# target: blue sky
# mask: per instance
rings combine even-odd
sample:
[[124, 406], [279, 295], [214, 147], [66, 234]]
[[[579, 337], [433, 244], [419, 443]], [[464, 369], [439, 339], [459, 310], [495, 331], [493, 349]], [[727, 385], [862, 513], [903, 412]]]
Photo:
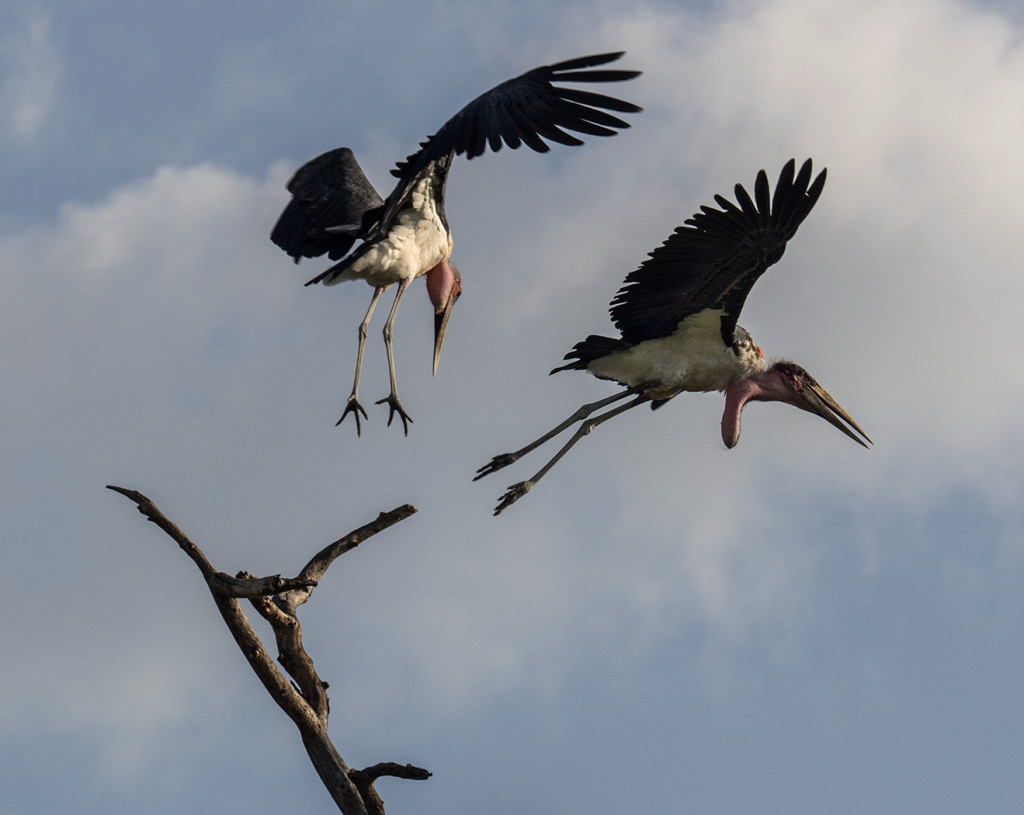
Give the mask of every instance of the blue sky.
[[[1024, 19], [1012, 5], [913, 0], [752, 0], [748, 2], [431, 2], [409, 9], [369, 2], [131, 4], [120, 0], [43, 4], [13, 0], [0, 9], [0, 356], [5, 397], [0, 403], [1, 516], [7, 612], [0, 627], [0, 814], [163, 812], [332, 807], [292, 729], [237, 653], [191, 563], [106, 483], [143, 490], [227, 572], [295, 573], [321, 545], [407, 501], [420, 513], [337, 562], [301, 613], [309, 650], [332, 690], [332, 735], [349, 763], [412, 762], [436, 773], [427, 783], [381, 781], [388, 813], [657, 811], [807, 813], [1018, 813], [1023, 796], [1024, 476], [1024, 375], [1016, 361], [1022, 279], [1016, 241], [1024, 215]], [[362, 433], [334, 425], [350, 386], [357, 326], [371, 295], [366, 285], [303, 289], [322, 263], [293, 264], [266, 239], [296, 166], [330, 147], [351, 146], [373, 183], [386, 190], [391, 167], [473, 96], [529, 67], [620, 48], [642, 77], [615, 90], [646, 108], [626, 133], [546, 155], [508, 151], [453, 166], [446, 205], [466, 289], [452, 320], [437, 377], [430, 377], [431, 315], [420, 285], [406, 296], [395, 332], [402, 400], [416, 421], [405, 439], [377, 406]], [[610, 333], [607, 305], [627, 273], [701, 204], [766, 170], [773, 179], [790, 156], [829, 169], [825, 193], [780, 262], [755, 286], [741, 320], [767, 354], [803, 363], [875, 439], [869, 452], [809, 415], [773, 404], [748, 408], [739, 447], [727, 452], [719, 439], [720, 395], [682, 396], [658, 412], [635, 410], [588, 436], [529, 496], [496, 519], [490, 513], [504, 487], [535, 472], [546, 450], [476, 484], [469, 479], [494, 454], [519, 447], [610, 387], [583, 374], [546, 374], [587, 333]], [[367, 345], [362, 394], [369, 405], [388, 389], [378, 318]]]

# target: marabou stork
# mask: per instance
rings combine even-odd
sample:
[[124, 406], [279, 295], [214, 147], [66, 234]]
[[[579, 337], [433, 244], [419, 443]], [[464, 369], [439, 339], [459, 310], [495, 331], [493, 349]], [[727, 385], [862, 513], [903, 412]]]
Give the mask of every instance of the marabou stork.
[[[780, 401], [821, 416], [862, 446], [871, 441], [840, 405], [799, 364], [779, 360], [766, 369], [762, 352], [736, 320], [752, 287], [764, 271], [782, 257], [787, 243], [819, 198], [827, 175], [824, 170], [811, 182], [812, 164], [808, 159], [797, 174], [791, 159], [781, 172], [774, 194], [770, 195], [768, 177], [763, 169], [757, 174], [753, 199], [739, 183], [734, 189], [738, 205], [717, 194], [714, 198], [720, 209], [705, 206], [681, 226], [634, 271], [628, 275], [609, 308], [621, 338], [592, 335], [575, 345], [564, 359], [572, 361], [551, 371], [580, 370], [620, 383], [626, 390], [583, 407], [554, 429], [519, 451], [500, 455], [478, 470], [474, 481], [507, 466], [579, 421], [581, 426], [556, 455], [529, 480], [510, 486], [495, 510], [495, 516], [528, 492], [580, 439], [606, 420], [647, 402], [656, 409], [681, 392], [725, 391], [725, 408], [721, 424], [723, 442], [731, 449], [739, 440], [741, 410], [749, 401]], [[631, 395], [632, 400], [591, 418], [597, 411]]]
[[[594, 92], [555, 86], [565, 82], [618, 82], [638, 76], [640, 71], [608, 69], [586, 70], [618, 60], [624, 52], [588, 56], [536, 68], [495, 87], [469, 103], [391, 172], [399, 181], [387, 199], [383, 201], [362, 171], [350, 149], [342, 148], [325, 153], [301, 167], [287, 185], [293, 196], [274, 228], [270, 238], [296, 260], [327, 254], [331, 260], [345, 258], [306, 284], [333, 285], [346, 280], [363, 279], [375, 289], [360, 330], [354, 385], [338, 425], [352, 412], [360, 434], [360, 414], [367, 415], [358, 398], [361, 364], [368, 323], [380, 295], [392, 284], [399, 284], [383, 333], [388, 360], [391, 392], [381, 403], [389, 404], [389, 426], [396, 413], [401, 417], [406, 435], [411, 418], [398, 399], [391, 334], [398, 306], [405, 290], [414, 279], [425, 274], [427, 291], [435, 310], [434, 370], [435, 374], [450, 312], [462, 289], [461, 276], [449, 261], [454, 246], [444, 209], [445, 184], [454, 155], [466, 154], [468, 160], [506, 144], [513, 150], [523, 144], [540, 153], [550, 149], [545, 140], [567, 145], [582, 145], [582, 140], [565, 131], [609, 137], [630, 124], [609, 112], [636, 113], [642, 109], [635, 104]], [[364, 241], [354, 252], [347, 254], [357, 239]]]

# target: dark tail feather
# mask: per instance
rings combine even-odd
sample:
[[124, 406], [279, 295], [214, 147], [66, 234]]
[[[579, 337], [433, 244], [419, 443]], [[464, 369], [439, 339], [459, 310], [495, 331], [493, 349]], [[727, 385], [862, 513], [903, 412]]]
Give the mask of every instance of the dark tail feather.
[[564, 359], [573, 361], [563, 366], [554, 368], [549, 374], [567, 370], [587, 370], [589, 363], [595, 360], [629, 348], [631, 344], [619, 338], [613, 338], [597, 335], [590, 335], [584, 340], [578, 343], [565, 355]]

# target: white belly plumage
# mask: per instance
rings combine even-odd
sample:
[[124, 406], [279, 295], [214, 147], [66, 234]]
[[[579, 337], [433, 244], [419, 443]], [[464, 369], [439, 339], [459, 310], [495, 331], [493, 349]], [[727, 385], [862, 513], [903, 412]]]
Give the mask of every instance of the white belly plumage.
[[412, 191], [408, 207], [400, 211], [388, 234], [361, 253], [332, 283], [360, 279], [375, 287], [386, 287], [397, 282], [413, 279], [426, 273], [443, 260], [450, 258], [453, 248], [453, 241], [440, 216], [432, 196], [427, 194], [426, 183], [422, 182]]
[[644, 392], [653, 399], [667, 399], [683, 391], [694, 392], [724, 391], [731, 383], [764, 369], [763, 359], [755, 353], [736, 353], [722, 341], [720, 330], [722, 311], [714, 310], [687, 317], [672, 335], [639, 343], [629, 348], [592, 361], [587, 369], [596, 376], [615, 380], [631, 388], [646, 383], [659, 383]]

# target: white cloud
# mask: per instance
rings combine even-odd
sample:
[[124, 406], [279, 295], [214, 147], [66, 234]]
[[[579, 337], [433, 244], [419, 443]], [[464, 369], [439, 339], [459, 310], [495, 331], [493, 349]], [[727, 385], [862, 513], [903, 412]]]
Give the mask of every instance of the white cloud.
[[[152, 618], [141, 573], [128, 578], [122, 558], [136, 565], [133, 543], [124, 548], [98, 532], [119, 515], [133, 514], [102, 486], [125, 477], [145, 489], [145, 480], [192, 467], [177, 452], [207, 438], [207, 430], [193, 425], [195, 415], [210, 409], [195, 388], [206, 389], [211, 404], [232, 406], [245, 373], [232, 364], [262, 326], [257, 311], [272, 320], [276, 303], [287, 309], [291, 298], [272, 294], [275, 278], [267, 275], [268, 288], [248, 285], [254, 269], [267, 260], [261, 233], [282, 180], [283, 168], [273, 170], [267, 180], [249, 180], [225, 169], [204, 165], [188, 168], [165, 167], [93, 204], [67, 204], [55, 222], [0, 239], [0, 264], [3, 268], [0, 343], [12, 352], [3, 360], [7, 398], [2, 406], [5, 458], [24, 465], [8, 473], [2, 498], [9, 566], [27, 568], [39, 554], [75, 537], [93, 542], [48, 567], [47, 601], [29, 630], [7, 626], [0, 638], [12, 652], [40, 649], [31, 672], [5, 672], [4, 691], [22, 702], [2, 717], [6, 727], [106, 727], [121, 734], [145, 721], [150, 728], [177, 721], [202, 686], [207, 703], [224, 698], [205, 684], [203, 674], [187, 656], [193, 647], [173, 618]], [[146, 532], [129, 523], [119, 536], [146, 539]], [[19, 606], [35, 605], [33, 587], [23, 586]], [[186, 626], [206, 617], [207, 608], [185, 614]], [[127, 761], [123, 738], [115, 742]], [[110, 666], [130, 654], [117, 671]], [[82, 580], [104, 591], [89, 591]], [[178, 574], [183, 583], [195, 576]]]

